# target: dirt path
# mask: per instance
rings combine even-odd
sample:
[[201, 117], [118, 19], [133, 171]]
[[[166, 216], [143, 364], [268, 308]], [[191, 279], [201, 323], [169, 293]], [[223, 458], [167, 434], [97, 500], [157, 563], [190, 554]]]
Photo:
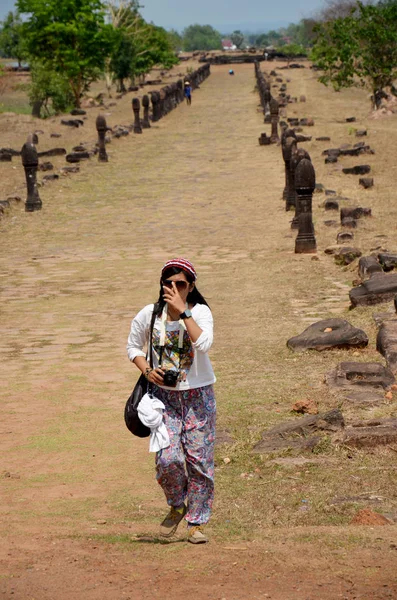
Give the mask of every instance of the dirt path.
[[[162, 493], [154, 481], [153, 458], [147, 454], [147, 441], [132, 440], [122, 422], [123, 403], [137, 376], [125, 356], [125, 345], [131, 317], [157, 295], [159, 270], [167, 257], [186, 255], [198, 268], [200, 289], [208, 298], [216, 320], [216, 343], [212, 356], [218, 377], [219, 425], [230, 428], [237, 440], [256, 435], [282, 411], [288, 415], [290, 400], [308, 384], [327, 402], [314, 366], [292, 360], [286, 353], [284, 341], [315, 316], [341, 313], [346, 307], [346, 279], [333, 265], [293, 255], [293, 238], [280, 196], [285, 177], [279, 147], [260, 148], [256, 141], [264, 126], [257, 105], [252, 66], [243, 66], [230, 78], [227, 68], [218, 68], [194, 95], [191, 107], [183, 105], [141, 136], [132, 135], [109, 145], [109, 164], [89, 163], [74, 179], [62, 180], [42, 189], [43, 211], [27, 215], [20, 209], [1, 223], [1, 414], [1, 551], [0, 595], [17, 600], [56, 600], [186, 597], [235, 600], [271, 598], [280, 599], [397, 598], [395, 526], [362, 532], [352, 528], [314, 527], [310, 520], [276, 520], [268, 503], [236, 488], [232, 492], [220, 458], [217, 506], [210, 529], [211, 544], [204, 548], [189, 547], [182, 541], [162, 546], [155, 534], [165, 508]], [[311, 76], [292, 75], [295, 93], [305, 92]], [[319, 223], [322, 247], [331, 234]], [[332, 359], [314, 359], [316, 369]], [[283, 378], [285, 364], [293, 379]]]

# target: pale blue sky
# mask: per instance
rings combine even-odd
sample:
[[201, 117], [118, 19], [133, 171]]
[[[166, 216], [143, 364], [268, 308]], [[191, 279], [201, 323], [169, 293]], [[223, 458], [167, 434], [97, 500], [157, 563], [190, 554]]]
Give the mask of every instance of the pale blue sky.
[[[265, 27], [276, 28], [288, 23], [297, 22], [302, 18], [309, 16], [324, 6], [324, 0], [307, 0], [300, 2], [293, 0], [198, 0], [194, 2], [187, 0], [140, 0], [144, 6], [142, 13], [145, 19], [163, 27], [180, 29], [190, 24], [198, 23], [203, 24], [210, 24], [226, 32], [230, 24], [233, 28], [238, 26], [255, 31], [261, 30]], [[7, 12], [14, 9], [14, 0], [0, 0], [0, 20], [6, 16]]]

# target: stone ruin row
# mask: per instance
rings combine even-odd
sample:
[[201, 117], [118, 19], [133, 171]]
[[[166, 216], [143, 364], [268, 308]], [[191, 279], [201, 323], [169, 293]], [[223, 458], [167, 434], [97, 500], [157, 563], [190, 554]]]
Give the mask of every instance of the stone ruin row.
[[[339, 202], [348, 199], [336, 197], [336, 193], [315, 182], [315, 173], [308, 151], [298, 147], [299, 142], [311, 140], [306, 136], [298, 136], [300, 126], [314, 124], [308, 119], [289, 118], [286, 123], [282, 123], [281, 147], [285, 168], [285, 185], [282, 195], [286, 211], [295, 211], [290, 227], [298, 231], [295, 243], [295, 253], [316, 253], [316, 244], [312, 216], [312, 202], [313, 192], [325, 192], [326, 199], [322, 206], [326, 211], [340, 210], [340, 225], [342, 229], [337, 235], [336, 244], [324, 251], [328, 254], [334, 254], [336, 264], [346, 265], [359, 258], [358, 267], [359, 280], [349, 294], [351, 307], [373, 305], [394, 300], [394, 312], [375, 314], [374, 319], [378, 329], [376, 347], [386, 360], [386, 367], [379, 363], [342, 362], [330, 373], [326, 375], [326, 382], [332, 393], [343, 396], [343, 400], [354, 406], [369, 407], [384, 403], [392, 399], [391, 389], [397, 389], [395, 378], [397, 370], [397, 254], [384, 251], [367, 256], [361, 256], [361, 251], [349, 245], [354, 237], [354, 231], [360, 219], [371, 216], [371, 209], [362, 207], [339, 207]], [[289, 448], [312, 450], [321, 440], [324, 434], [329, 435], [333, 442], [351, 447], [364, 448], [393, 444], [397, 442], [397, 419], [392, 418], [346, 423], [340, 408], [319, 414], [316, 404], [314, 414], [288, 423], [284, 423], [264, 432], [261, 441], [255, 446], [254, 451], [260, 453]], [[292, 352], [364, 348], [369, 344], [368, 336], [363, 330], [353, 327], [346, 319], [330, 318], [313, 323], [300, 334], [288, 340], [287, 345]], [[278, 116], [271, 114], [271, 81], [267, 80], [256, 62], [255, 71], [258, 90], [266, 122], [271, 122], [272, 129], [270, 137], [263, 133], [259, 139], [260, 146], [279, 142], [277, 131]], [[347, 144], [335, 149], [328, 149], [323, 152], [326, 164], [337, 162], [339, 157], [375, 154], [369, 145], [361, 141], [352, 146]], [[351, 168], [344, 168], [342, 172], [347, 175], [367, 175], [371, 170], [370, 165], [358, 165]], [[301, 401], [302, 406], [293, 409], [299, 412], [311, 412], [310, 401]], [[373, 178], [359, 178], [359, 184], [366, 189], [373, 186]], [[281, 88], [285, 96], [275, 102], [282, 104], [290, 101], [284, 84]], [[366, 130], [356, 130], [356, 137], [366, 136]], [[338, 221], [325, 221], [326, 226], [338, 225]], [[329, 137], [320, 137], [317, 141], [329, 141]]]
[[[137, 98], [133, 98], [132, 105], [134, 120], [132, 125], [125, 126], [117, 125], [112, 128], [108, 127], [104, 115], [99, 115], [96, 120], [96, 126], [98, 137], [95, 146], [90, 148], [85, 145], [75, 146], [69, 154], [64, 148], [54, 148], [48, 151], [38, 152], [36, 147], [38, 143], [38, 132], [29, 135], [21, 151], [17, 151], [10, 148], [0, 148], [0, 162], [11, 162], [14, 156], [21, 156], [26, 178], [27, 196], [25, 203], [25, 212], [33, 212], [42, 209], [42, 201], [40, 197], [38, 187], [48, 182], [59, 178], [58, 173], [44, 175], [42, 182], [38, 184], [37, 177], [37, 171], [52, 171], [54, 167], [51, 162], [38, 162], [41, 157], [61, 156], [65, 155], [67, 162], [75, 165], [62, 167], [60, 171], [64, 174], [75, 173], [79, 171], [78, 163], [97, 154], [99, 162], [108, 162], [106, 144], [110, 142], [112, 137], [119, 138], [127, 135], [132, 131], [136, 134], [142, 134], [143, 129], [151, 128], [150, 121], [157, 122], [178, 106], [184, 99], [184, 82], [188, 81], [193, 89], [198, 89], [200, 85], [210, 74], [210, 64], [204, 64], [184, 78], [162, 88], [158, 91], [150, 91], [150, 96], [144, 95], [142, 99], [143, 115], [141, 120], [141, 101]], [[0, 202], [0, 218], [10, 207], [12, 202], [20, 202], [20, 196], [14, 196]], [[84, 119], [62, 119], [61, 124], [71, 127], [79, 127], [84, 125]], [[84, 116], [87, 112], [82, 109], [76, 109], [71, 112], [75, 116]], [[60, 137], [60, 134], [53, 134], [54, 137]], [[152, 110], [150, 116], [150, 101]]]

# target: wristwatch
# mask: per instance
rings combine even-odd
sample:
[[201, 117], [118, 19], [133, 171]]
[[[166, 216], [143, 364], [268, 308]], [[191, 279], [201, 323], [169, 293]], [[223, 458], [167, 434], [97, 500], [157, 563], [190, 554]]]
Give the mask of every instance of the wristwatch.
[[191, 318], [192, 316], [192, 312], [188, 309], [187, 308], [184, 312], [179, 315], [179, 318], [182, 319]]

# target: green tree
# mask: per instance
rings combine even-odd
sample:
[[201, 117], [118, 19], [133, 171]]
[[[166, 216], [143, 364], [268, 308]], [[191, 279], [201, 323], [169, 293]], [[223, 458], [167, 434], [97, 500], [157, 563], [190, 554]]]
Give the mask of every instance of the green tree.
[[124, 80], [129, 77], [133, 81], [135, 77], [145, 75], [153, 66], [158, 65], [169, 68], [178, 62], [169, 34], [162, 28], [146, 22], [141, 15], [139, 11], [140, 6], [136, 0], [122, 1], [116, 4], [109, 2], [108, 7], [109, 20], [114, 30], [115, 42], [108, 65], [108, 69], [112, 74], [117, 83], [119, 92], [125, 90]]
[[28, 86], [28, 94], [33, 116], [39, 117], [43, 116], [42, 111], [44, 111], [44, 116], [50, 116], [51, 111], [56, 114], [67, 111], [73, 104], [74, 98], [68, 80], [63, 74], [50, 70], [47, 64], [43, 64], [36, 60], [30, 63], [31, 82]]
[[315, 63], [324, 72], [318, 79], [326, 85], [331, 84], [337, 89], [359, 85], [370, 87], [374, 100], [386, 86], [392, 86], [393, 82], [397, 75], [397, 1], [393, 0], [375, 5], [368, 5], [358, 2], [348, 17], [339, 18], [320, 24], [317, 29], [318, 36], [313, 48], [312, 57]]
[[291, 60], [292, 59], [301, 56], [307, 56], [307, 53], [304, 47], [298, 44], [286, 44], [280, 48], [280, 52], [285, 56], [287, 57], [288, 65], [288, 67]]
[[243, 33], [239, 30], [235, 30], [230, 36], [230, 38], [233, 43], [236, 47], [240, 49], [243, 45], [245, 41], [245, 38]]
[[1, 22], [0, 41], [0, 51], [3, 56], [7, 58], [13, 58], [17, 59], [19, 68], [26, 54], [26, 51], [24, 47], [22, 33], [22, 22], [19, 14], [17, 11], [13, 12], [10, 11], [4, 21]]
[[49, 69], [66, 77], [73, 95], [75, 106], [80, 106], [81, 96], [88, 90], [91, 83], [99, 78], [105, 67], [105, 60], [109, 53], [114, 42], [113, 29], [110, 25], [105, 24], [103, 6], [99, 0], [35, 0], [17, 0], [17, 5], [20, 12], [28, 15], [28, 20], [23, 23], [23, 34], [26, 41], [29, 56], [38, 61]]
[[223, 38], [219, 32], [209, 25], [203, 25], [195, 24], [185, 28], [182, 34], [184, 51], [209, 50], [214, 50], [222, 48], [221, 42]]
[[170, 44], [174, 51], [177, 52], [181, 51], [183, 48], [183, 41], [182, 37], [179, 33], [179, 32], [174, 29], [171, 29], [171, 30], [167, 32]]

